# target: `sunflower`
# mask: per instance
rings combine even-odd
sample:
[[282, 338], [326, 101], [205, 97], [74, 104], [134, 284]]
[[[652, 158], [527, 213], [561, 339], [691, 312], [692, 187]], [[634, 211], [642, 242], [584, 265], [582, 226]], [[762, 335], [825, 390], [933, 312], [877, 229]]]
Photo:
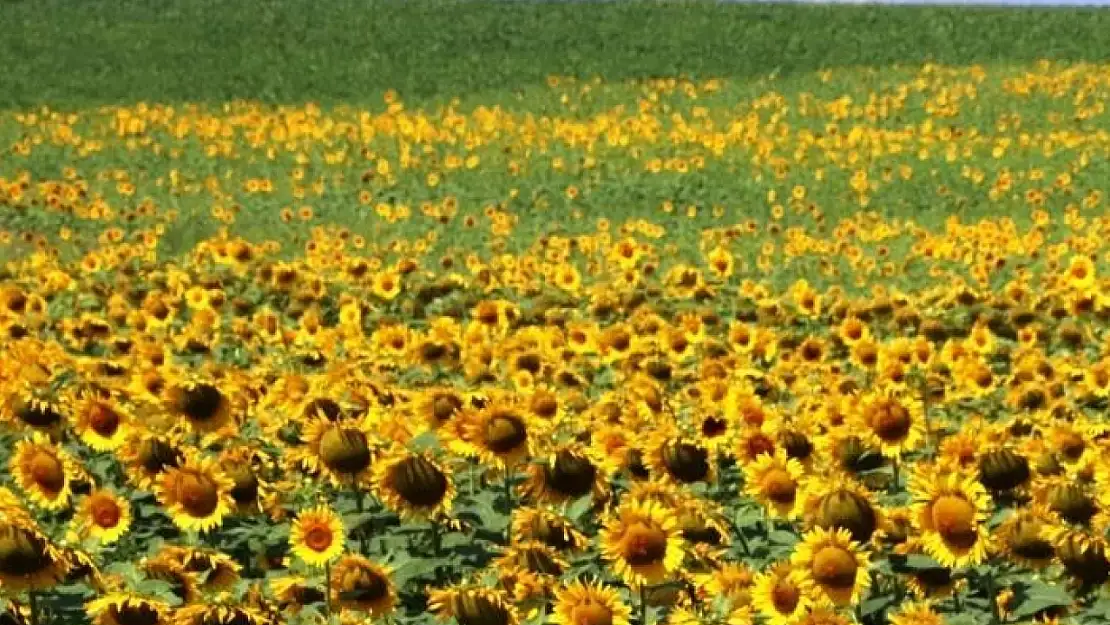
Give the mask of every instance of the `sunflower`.
[[1005, 557], [1016, 564], [1035, 570], [1043, 569], [1051, 563], [1055, 554], [1053, 546], [1047, 535], [1050, 529], [1059, 525], [1059, 517], [1042, 505], [1035, 505], [1012, 512], [998, 527], [995, 531], [998, 547]]
[[215, 603], [199, 603], [177, 608], [173, 620], [173, 625], [263, 625], [270, 621], [265, 615], [256, 609], [244, 605]]
[[224, 474], [234, 483], [230, 492], [237, 511], [242, 513], [262, 510], [265, 502], [272, 494], [272, 485], [261, 476], [267, 460], [262, 453], [248, 446], [227, 447], [219, 456], [219, 465]]
[[705, 599], [724, 597], [728, 599], [734, 607], [751, 605], [755, 574], [748, 565], [738, 562], [723, 562], [708, 572], [698, 574], [695, 579], [699, 597]]
[[62, 510], [68, 506], [71, 495], [71, 483], [76, 469], [73, 461], [67, 453], [53, 443], [43, 434], [36, 432], [29, 438], [18, 441], [9, 462], [9, 466], [16, 483], [32, 504], [47, 510]]
[[762, 504], [771, 518], [782, 518], [791, 519], [797, 517], [801, 512], [799, 504], [802, 500], [800, 496], [801, 484], [804, 468], [798, 460], [788, 457], [785, 450], [779, 448], [772, 454], [763, 454], [745, 468], [745, 492]]
[[179, 467], [168, 469], [160, 475], [156, 491], [160, 500], [176, 525], [183, 530], [205, 532], [220, 526], [225, 516], [233, 510], [234, 502], [231, 493], [235, 483], [223, 473], [214, 459], [200, 459], [188, 459]]
[[934, 473], [919, 467], [909, 488], [914, 501], [915, 525], [922, 534], [925, 552], [943, 565], [949, 567], [960, 567], [978, 564], [987, 557], [989, 532], [986, 524], [992, 509], [992, 502], [985, 489], [973, 477], [950, 473]]
[[332, 570], [330, 593], [334, 604], [344, 610], [353, 610], [368, 614], [372, 619], [389, 615], [394, 609], [397, 599], [396, 591], [389, 570], [360, 555], [349, 554], [341, 557], [335, 564]]
[[889, 625], [945, 625], [946, 621], [943, 615], [933, 610], [932, 605], [928, 601], [904, 602], [897, 611], [888, 615]]
[[520, 621], [517, 610], [503, 591], [472, 585], [430, 591], [428, 599], [428, 609], [441, 621], [447, 621], [453, 618], [461, 625], [518, 625]]
[[172, 611], [171, 605], [163, 601], [124, 592], [113, 592], [85, 603], [85, 611], [94, 625], [163, 625], [167, 623]]
[[217, 550], [174, 546], [164, 546], [158, 553], [157, 558], [163, 561], [179, 565], [185, 572], [200, 580], [199, 589], [205, 591], [224, 591], [233, 587], [240, 579], [241, 566], [232, 557]]
[[450, 387], [442, 387], [422, 390], [417, 397], [414, 408], [414, 413], [422, 417], [429, 430], [435, 430], [453, 419], [460, 414], [466, 404], [467, 398], [462, 392]]
[[79, 504], [75, 520], [80, 533], [95, 539], [101, 544], [110, 544], [116, 542], [129, 531], [132, 520], [131, 504], [108, 489], [99, 489], [88, 494]]
[[556, 590], [554, 594], [552, 613], [548, 621], [554, 625], [630, 625], [631, 608], [621, 598], [615, 589], [607, 587], [597, 581], [585, 582], [576, 580], [566, 583]]
[[144, 574], [149, 578], [167, 583], [170, 587], [170, 591], [181, 603], [190, 604], [196, 602], [201, 596], [195, 575], [187, 571], [175, 555], [163, 552], [143, 561], [141, 567]]
[[630, 586], [653, 585], [665, 580], [679, 568], [683, 559], [683, 542], [674, 513], [657, 504], [633, 502], [621, 505], [605, 521], [599, 535], [603, 558], [609, 561], [615, 572]]
[[171, 414], [178, 417], [194, 431], [205, 434], [229, 430], [234, 424], [232, 405], [228, 393], [212, 382], [191, 380], [168, 385], [163, 394], [164, 405]]
[[322, 589], [302, 577], [294, 575], [282, 576], [269, 579], [270, 590], [278, 605], [280, 610], [293, 614], [297, 614], [306, 606], [324, 602], [326, 589]]
[[659, 427], [646, 441], [643, 448], [645, 461], [653, 474], [678, 483], [687, 484], [698, 482], [714, 482], [716, 475], [716, 462], [710, 451], [696, 440], [680, 435], [669, 427]]
[[49, 589], [62, 582], [69, 570], [69, 564], [63, 553], [28, 519], [7, 518], [0, 522], [0, 587], [7, 593], [19, 593], [25, 590], [32, 591]]
[[1105, 525], [1108, 512], [1101, 506], [1098, 498], [1099, 494], [1093, 490], [1091, 485], [1061, 475], [1039, 478], [1031, 488], [1034, 502], [1045, 507], [1064, 521], [1077, 526], [1092, 527], [1101, 527]]
[[918, 447], [924, 440], [925, 430], [923, 405], [920, 399], [890, 388], [884, 388], [868, 393], [862, 397], [858, 407], [858, 415], [862, 431], [869, 433], [871, 438], [881, 449], [883, 454], [889, 457], [897, 457]]
[[514, 543], [519, 542], [539, 541], [558, 550], [575, 551], [583, 549], [590, 541], [583, 533], [577, 530], [569, 520], [550, 510], [532, 507], [521, 507], [513, 510], [511, 522], [511, 535]]
[[832, 475], [819, 479], [815, 478], [808, 481], [802, 495], [802, 508], [808, 526], [828, 529], [841, 528], [849, 531], [853, 540], [862, 544], [866, 544], [883, 523], [882, 509], [871, 492], [852, 479], [838, 475]]
[[468, 410], [463, 416], [462, 441], [456, 441], [456, 450], [465, 455], [478, 458], [483, 464], [499, 470], [515, 467], [530, 456], [534, 445], [542, 431], [542, 425], [529, 417], [528, 411], [516, 401], [498, 398], [475, 410]]
[[322, 471], [334, 484], [353, 486], [371, 484], [373, 477], [372, 465], [375, 453], [374, 438], [364, 424], [351, 422], [332, 423], [326, 419], [317, 418], [310, 421], [305, 428], [304, 436], [307, 443], [303, 448], [295, 450], [294, 456], [311, 471]]
[[129, 413], [118, 401], [89, 393], [78, 399], [74, 406], [74, 431], [86, 445], [97, 451], [104, 452], [111, 452], [120, 448], [127, 439], [133, 417]]
[[1103, 584], [1110, 578], [1110, 557], [1108, 557], [1108, 546], [1105, 538], [1083, 530], [1076, 530], [1063, 526], [1046, 531], [1046, 536], [1055, 548], [1057, 557], [1074, 583], [1082, 589], [1091, 589]]
[[812, 603], [811, 599], [806, 596], [803, 575], [787, 563], [779, 563], [755, 577], [752, 593], [752, 607], [764, 617], [769, 625], [791, 625], [804, 615]]
[[345, 530], [343, 522], [336, 513], [325, 505], [300, 512], [294, 521], [290, 534], [290, 543], [293, 554], [310, 566], [322, 566], [337, 557], [343, 552], [345, 544]]
[[400, 448], [385, 455], [376, 462], [373, 469], [373, 486], [375, 494], [387, 507], [409, 520], [432, 519], [448, 514], [456, 493], [453, 479], [448, 468], [435, 460], [429, 453], [413, 454]]
[[125, 466], [129, 481], [136, 487], [143, 490], [151, 490], [167, 470], [180, 467], [185, 459], [184, 453], [174, 439], [141, 430], [133, 430], [119, 451], [120, 456]]
[[595, 502], [603, 500], [607, 494], [607, 481], [604, 469], [592, 456], [591, 452], [578, 443], [562, 445], [546, 458], [530, 464], [528, 470], [529, 479], [522, 487], [527, 495], [542, 503], [562, 503], [590, 495]]
[[798, 545], [792, 558], [792, 562], [804, 581], [808, 592], [819, 599], [840, 606], [854, 605], [859, 602], [863, 593], [870, 585], [870, 576], [868, 570], [868, 556], [861, 548], [860, 544], [852, 540], [849, 530], [815, 528], [806, 534]]
[[1096, 284], [1096, 271], [1094, 263], [1089, 256], [1077, 255], [1070, 259], [1065, 275], [1067, 283], [1070, 287], [1078, 291], [1088, 291]]

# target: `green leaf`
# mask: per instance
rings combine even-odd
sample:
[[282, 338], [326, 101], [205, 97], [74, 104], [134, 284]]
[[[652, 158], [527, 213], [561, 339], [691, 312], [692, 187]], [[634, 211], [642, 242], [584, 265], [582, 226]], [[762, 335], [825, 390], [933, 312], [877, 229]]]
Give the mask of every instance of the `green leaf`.
[[593, 508], [593, 500], [591, 495], [585, 495], [577, 499], [568, 506], [566, 515], [569, 519], [575, 522], [579, 521]]
[[434, 449], [439, 446], [438, 434], [434, 431], [427, 431], [412, 439], [409, 443], [409, 447], [414, 451], [419, 452]]
[[1019, 596], [1018, 601], [1012, 610], [1013, 618], [1020, 620], [1026, 619], [1045, 609], [1058, 606], [1068, 606], [1074, 601], [1069, 593], [1060, 586], [1050, 585], [1038, 581], [1030, 584]]
[[798, 542], [798, 536], [791, 532], [783, 530], [773, 530], [766, 535], [769, 542], [779, 545], [792, 545]]

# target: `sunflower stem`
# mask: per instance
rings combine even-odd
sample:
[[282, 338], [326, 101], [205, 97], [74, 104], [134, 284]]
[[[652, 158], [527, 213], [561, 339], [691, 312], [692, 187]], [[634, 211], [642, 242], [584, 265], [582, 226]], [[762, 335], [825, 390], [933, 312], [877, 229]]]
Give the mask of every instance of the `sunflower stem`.
[[30, 625], [39, 625], [38, 602], [38, 592], [33, 590], [28, 592], [29, 597], [30, 617]]
[[994, 581], [994, 577], [992, 573], [988, 573], [982, 577], [984, 584], [984, 590], [990, 605], [991, 622], [997, 624], [1001, 622], [999, 613], [998, 604], [996, 598], [996, 590]]
[[930, 447], [932, 439], [932, 431], [930, 419], [930, 401], [927, 371], [922, 377], [921, 389], [922, 397], [924, 432], [924, 444], [927, 451], [931, 455], [935, 455], [935, 450]]
[[899, 488], [900, 472], [900, 464], [898, 455], [894, 455], [891, 460], [892, 464], [892, 482], [890, 488], [891, 492], [898, 492]]
[[433, 520], [430, 526], [432, 553], [433, 558], [437, 562], [433, 572], [438, 586], [442, 582], [442, 576], [443, 570], [438, 564], [442, 558], [442, 536], [438, 524]]
[[641, 583], [639, 587], [639, 598], [640, 618], [639, 625], [648, 625], [647, 587], [646, 584]]
[[324, 592], [325, 596], [325, 618], [330, 621], [332, 611], [331, 598], [331, 563], [329, 561], [325, 563], [325, 588]]
[[354, 494], [357, 512], [360, 518], [360, 526], [357, 532], [360, 554], [365, 555], [367, 552], [366, 533], [363, 528], [362, 516], [365, 510], [365, 503], [362, 492], [356, 487], [354, 490]]

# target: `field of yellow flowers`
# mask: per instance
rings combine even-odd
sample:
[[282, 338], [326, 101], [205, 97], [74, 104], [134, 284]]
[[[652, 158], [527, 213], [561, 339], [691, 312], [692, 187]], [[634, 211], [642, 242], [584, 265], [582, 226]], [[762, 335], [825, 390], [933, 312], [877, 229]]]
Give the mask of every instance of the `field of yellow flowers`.
[[553, 74], [511, 92], [464, 91], [412, 105], [400, 90], [384, 89], [374, 101], [277, 104], [258, 98], [11, 106], [0, 114], [0, 569], [0, 625], [291, 625], [455, 622], [459, 625], [981, 625], [1106, 622], [1110, 617], [1110, 334], [1110, 226], [1104, 185], [1110, 177], [1110, 64], [1048, 60], [1006, 64], [914, 62], [873, 68], [842, 65], [778, 75], [617, 77]]

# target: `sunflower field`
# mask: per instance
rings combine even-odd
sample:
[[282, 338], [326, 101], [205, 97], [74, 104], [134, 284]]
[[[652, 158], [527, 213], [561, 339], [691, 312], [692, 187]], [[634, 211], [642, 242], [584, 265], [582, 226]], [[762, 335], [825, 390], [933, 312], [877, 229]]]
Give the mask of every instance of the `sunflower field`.
[[[49, 87], [77, 61], [11, 69], [0, 122], [0, 625], [431, 625], [983, 625], [1110, 622], [1110, 220], [1105, 185], [1110, 178], [1110, 64], [1071, 59], [946, 63], [923, 60], [730, 73], [702, 63], [698, 78], [646, 51], [644, 76], [552, 72], [503, 90], [466, 89], [459, 73], [447, 94], [376, 84], [372, 100], [274, 102], [270, 88], [227, 99], [200, 42], [198, 97], [146, 98], [157, 55], [129, 57], [136, 68], [78, 77], [71, 102]], [[73, 37], [109, 57], [133, 47], [133, 23], [89, 17]], [[804, 16], [818, 30], [829, 9], [699, 8], [669, 15], [711, 30], [714, 14]], [[62, 1], [31, 8], [13, 2], [0, 15], [34, 33]], [[292, 82], [316, 72], [355, 71], [340, 51], [288, 67]], [[459, 30], [529, 12], [480, 4], [459, 14]], [[206, 10], [192, 0], [146, 24], [184, 30]], [[630, 17], [617, 5], [582, 9], [599, 32]], [[135, 95], [125, 103], [94, 102], [94, 82]], [[0, 58], [38, 45], [24, 35], [0, 42]], [[256, 19], [269, 27], [296, 21], [267, 4]], [[502, 35], [510, 49], [528, 49], [528, 29]], [[444, 63], [479, 64], [499, 43]], [[1053, 29], [1051, 18], [1027, 13], [1027, 29]], [[427, 14], [408, 8], [405, 19], [414, 30]], [[383, 64], [382, 77], [414, 72]]]

